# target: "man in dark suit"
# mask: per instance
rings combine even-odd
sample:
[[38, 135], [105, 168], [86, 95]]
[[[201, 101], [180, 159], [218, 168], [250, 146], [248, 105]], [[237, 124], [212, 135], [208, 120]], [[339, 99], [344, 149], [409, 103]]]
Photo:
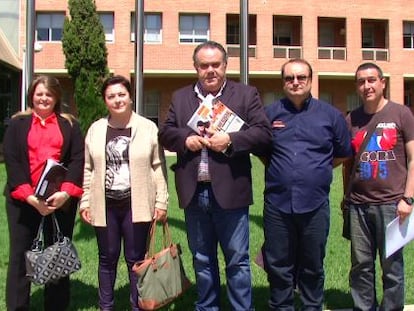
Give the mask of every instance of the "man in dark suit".
[[[177, 153], [177, 163], [175, 167], [176, 186], [180, 207], [184, 209], [188, 241], [193, 257], [193, 263], [196, 275], [198, 297], [195, 310], [220, 310], [220, 285], [217, 248], [219, 242], [226, 261], [227, 290], [228, 298], [233, 310], [253, 310], [251, 286], [251, 276], [249, 258], [249, 220], [248, 207], [253, 202], [252, 193], [250, 153], [261, 154], [271, 143], [270, 124], [266, 117], [256, 88], [231, 81], [226, 79], [227, 54], [223, 46], [216, 42], [208, 41], [197, 46], [193, 55], [193, 61], [198, 77], [198, 82], [174, 92], [167, 118], [159, 133], [160, 141], [165, 148]], [[229, 133], [207, 129], [208, 135], [200, 136], [187, 123], [202, 103], [211, 109], [215, 100], [220, 100], [246, 123], [239, 131]]]

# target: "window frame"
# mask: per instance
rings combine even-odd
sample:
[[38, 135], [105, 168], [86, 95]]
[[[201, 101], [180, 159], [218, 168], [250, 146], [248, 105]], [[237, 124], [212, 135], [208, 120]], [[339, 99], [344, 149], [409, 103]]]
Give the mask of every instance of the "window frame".
[[288, 21], [278, 21], [274, 23], [273, 36], [273, 45], [280, 46], [291, 46], [291, 45], [293, 41], [293, 27], [292, 22]]
[[362, 37], [361, 35], [362, 43], [361, 41], [362, 48], [374, 48], [375, 46], [375, 29], [374, 25], [370, 24], [365, 24], [367, 25], [363, 25], [362, 30]]
[[[197, 14], [179, 13], [179, 44], [196, 44], [208, 41], [210, 37], [210, 14]], [[183, 29], [184, 18], [191, 18], [191, 30], [189, 26], [189, 28]], [[199, 18], [205, 18], [205, 28], [200, 27], [200, 23], [195, 20]], [[188, 32], [185, 35], [184, 32]]]
[[[158, 125], [159, 120], [160, 116], [161, 98], [161, 92], [157, 90], [148, 90], [144, 95], [144, 116], [149, 119], [153, 121]], [[156, 115], [149, 112], [153, 110], [157, 110], [157, 111]]]
[[[414, 49], [414, 21], [403, 21], [403, 48], [406, 49]], [[409, 42], [405, 42], [407, 38]], [[405, 44], [408, 43], [407, 45]]]
[[[162, 12], [144, 12], [144, 23], [143, 28], [144, 26], [143, 40], [145, 44], [162, 44], [163, 28]], [[158, 35], [158, 40], [148, 40], [148, 36], [147, 17], [149, 17], [150, 16], [155, 16], [159, 17], [159, 27], [157, 37]], [[135, 42], [135, 12], [131, 12], [131, 20], [130, 27], [131, 31], [130, 36], [130, 40], [131, 42]], [[157, 28], [152, 28], [155, 29]]]
[[[63, 25], [65, 18], [65, 12], [36, 12], [36, 41], [43, 42], [61, 42], [63, 34]], [[54, 25], [56, 24], [61, 24], [60, 27]]]
[[[98, 12], [99, 19], [103, 27], [105, 36], [105, 42], [108, 43], [114, 43], [115, 41], [115, 30], [114, 26], [115, 20], [114, 12]], [[107, 21], [112, 22], [111, 26], [110, 24], [106, 25], [106, 21]], [[109, 17], [108, 21], [104, 17]]]

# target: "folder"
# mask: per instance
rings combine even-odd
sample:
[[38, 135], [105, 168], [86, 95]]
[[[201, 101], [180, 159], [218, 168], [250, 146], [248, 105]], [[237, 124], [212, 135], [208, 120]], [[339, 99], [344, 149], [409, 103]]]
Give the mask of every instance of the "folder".
[[46, 162], [39, 180], [35, 190], [35, 194], [38, 198], [46, 200], [50, 196], [55, 192], [60, 191], [60, 187], [65, 177], [67, 171], [66, 167], [52, 159], [48, 159]]

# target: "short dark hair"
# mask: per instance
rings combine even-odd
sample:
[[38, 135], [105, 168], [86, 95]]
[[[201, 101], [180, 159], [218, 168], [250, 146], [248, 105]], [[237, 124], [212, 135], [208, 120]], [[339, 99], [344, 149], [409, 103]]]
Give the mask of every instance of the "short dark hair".
[[196, 64], [197, 64], [197, 54], [201, 49], [206, 48], [217, 49], [221, 51], [223, 56], [223, 62], [227, 64], [228, 57], [227, 52], [223, 46], [219, 43], [215, 41], [205, 41], [197, 46], [194, 50], [193, 55], [193, 63]]
[[286, 65], [293, 63], [297, 63], [302, 64], [308, 67], [309, 75], [309, 76], [312, 80], [313, 71], [311, 66], [309, 62], [304, 59], [298, 58], [293, 58], [295, 59], [291, 59], [284, 63], [281, 68], [281, 75], [282, 79], [284, 77], [284, 73]]
[[360, 71], [368, 69], [375, 69], [377, 72], [380, 79], [384, 78], [383, 77], [383, 72], [381, 68], [376, 64], [371, 62], [365, 62], [367, 63], [363, 63], [358, 66], [355, 72], [355, 81], [357, 78], [357, 73]]
[[101, 90], [101, 94], [103, 99], [105, 99], [105, 93], [107, 88], [112, 85], [116, 84], [120, 84], [124, 86], [127, 90], [131, 98], [132, 98], [133, 94], [132, 93], [131, 85], [129, 80], [123, 76], [119, 75], [115, 75], [108, 78], [104, 81]]
[[197, 127], [200, 126], [204, 126], [204, 122], [200, 120], [197, 122]]

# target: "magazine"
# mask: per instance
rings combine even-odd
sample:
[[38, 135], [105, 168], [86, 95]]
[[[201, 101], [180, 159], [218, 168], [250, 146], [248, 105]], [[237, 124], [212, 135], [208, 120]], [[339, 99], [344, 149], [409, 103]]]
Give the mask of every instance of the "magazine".
[[240, 117], [224, 104], [219, 100], [214, 100], [211, 108], [204, 104], [201, 104], [199, 108], [195, 112], [187, 123], [187, 125], [200, 135], [204, 135], [203, 131], [208, 128], [218, 131], [229, 133], [238, 131], [246, 124]]
[[59, 190], [67, 171], [66, 167], [52, 159], [48, 159], [46, 162], [41, 175], [38, 183], [35, 190], [35, 194], [38, 198], [43, 199], [47, 199], [51, 195]]

